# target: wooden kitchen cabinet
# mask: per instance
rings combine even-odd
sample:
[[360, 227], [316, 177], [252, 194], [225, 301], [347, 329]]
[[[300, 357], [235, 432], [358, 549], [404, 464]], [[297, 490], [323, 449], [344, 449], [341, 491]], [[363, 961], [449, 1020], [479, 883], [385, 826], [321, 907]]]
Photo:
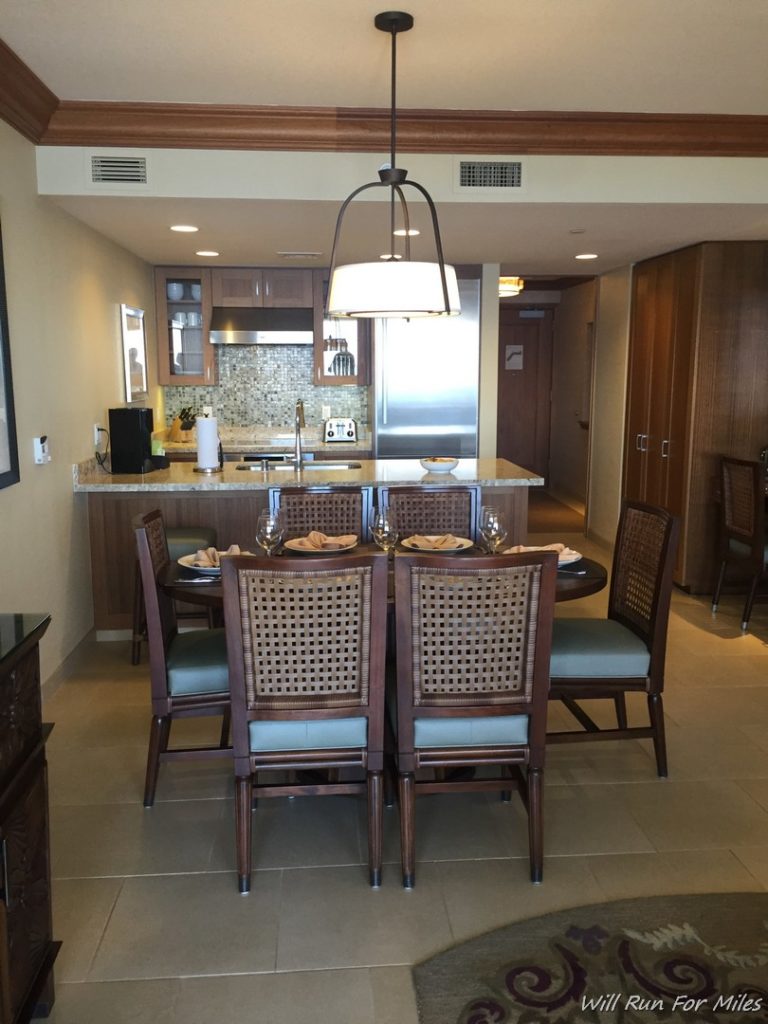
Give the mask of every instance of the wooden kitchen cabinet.
[[328, 284], [327, 271], [314, 271], [314, 384], [319, 385], [367, 385], [370, 381], [371, 321], [363, 319], [325, 319], [324, 313]]
[[711, 592], [715, 570], [717, 513], [714, 497], [719, 455], [755, 459], [768, 436], [768, 242], [712, 242], [684, 249], [636, 264], [633, 276], [623, 482], [623, 497], [665, 507], [681, 519], [681, 541], [674, 577], [677, 584], [697, 593]]
[[211, 271], [207, 268], [179, 267], [158, 267], [155, 272], [158, 362], [158, 382], [163, 385], [210, 385], [216, 383], [216, 362], [214, 349], [209, 340], [212, 304], [211, 285]]
[[247, 307], [310, 308], [313, 304], [313, 290], [312, 271], [293, 268], [216, 268], [211, 270], [213, 305], [227, 307]]
[[52, 968], [61, 943], [52, 940], [51, 888], [45, 739], [50, 729], [42, 724], [38, 643], [51, 621], [48, 615], [0, 614], [0, 705], [4, 709], [0, 726], [0, 882], [3, 891], [0, 900], [0, 1024], [24, 1024], [35, 1016], [48, 1016], [54, 1000]]

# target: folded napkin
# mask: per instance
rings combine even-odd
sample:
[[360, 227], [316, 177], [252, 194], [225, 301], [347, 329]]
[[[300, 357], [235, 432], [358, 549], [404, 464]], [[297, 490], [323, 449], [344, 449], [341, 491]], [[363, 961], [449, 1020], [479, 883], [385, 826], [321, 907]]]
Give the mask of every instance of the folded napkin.
[[293, 543], [293, 546], [306, 550], [336, 550], [350, 547], [357, 543], [358, 538], [357, 535], [351, 535], [329, 536], [319, 531], [311, 531], [306, 537], [296, 538]]
[[429, 550], [454, 549], [462, 545], [460, 539], [451, 534], [445, 534], [441, 535], [415, 535], [410, 538], [410, 545], [415, 548]]
[[210, 547], [206, 549], [201, 549], [197, 551], [194, 559], [192, 560], [191, 565], [198, 568], [213, 568], [220, 567], [220, 557], [223, 555], [238, 555], [242, 553], [239, 545], [233, 544], [224, 552], [220, 552], [214, 547]]
[[534, 546], [515, 545], [505, 550], [503, 554], [511, 554], [528, 552], [547, 551], [555, 551], [558, 555], [558, 560], [571, 559], [578, 556], [578, 552], [561, 543], [553, 543], [548, 545]]

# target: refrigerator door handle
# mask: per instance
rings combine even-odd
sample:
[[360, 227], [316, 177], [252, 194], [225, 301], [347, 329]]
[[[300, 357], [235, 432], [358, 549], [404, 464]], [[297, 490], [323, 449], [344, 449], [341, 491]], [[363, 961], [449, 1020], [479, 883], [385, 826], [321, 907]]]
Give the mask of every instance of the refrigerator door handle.
[[[388, 376], [386, 366], [382, 359], [381, 366], [381, 375], [380, 379], [381, 393], [380, 407], [381, 411], [381, 423], [384, 427], [388, 421]], [[380, 336], [378, 350], [379, 352], [386, 351], [387, 345], [387, 320], [381, 320], [378, 325]]]

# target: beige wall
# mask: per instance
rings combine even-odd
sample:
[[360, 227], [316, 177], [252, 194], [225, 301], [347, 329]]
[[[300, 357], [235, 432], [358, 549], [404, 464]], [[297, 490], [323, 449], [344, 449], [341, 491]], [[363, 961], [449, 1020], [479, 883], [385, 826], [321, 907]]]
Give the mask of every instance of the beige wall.
[[[0, 491], [0, 521], [4, 543], [0, 571], [0, 611], [44, 611], [52, 613], [52, 623], [42, 644], [42, 672], [44, 680], [92, 627], [88, 533], [85, 497], [72, 492], [72, 465], [91, 456], [93, 423], [106, 424], [107, 408], [124, 403], [118, 304], [122, 302], [147, 309], [151, 398], [157, 398], [154, 346], [152, 274], [149, 266], [36, 195], [35, 147], [0, 121], [0, 202], [21, 482]], [[53, 461], [41, 467], [33, 463], [32, 437], [48, 434]]]
[[594, 382], [590, 423], [590, 461], [587, 530], [590, 537], [608, 543], [613, 543], [620, 509], [628, 348], [631, 268], [621, 268], [600, 278], [598, 283], [597, 314], [595, 337]]
[[563, 500], [582, 506], [586, 502], [587, 468], [589, 445], [589, 433], [578, 424], [589, 421], [589, 399], [592, 370], [591, 338], [595, 316], [596, 282], [590, 281], [564, 291], [555, 311], [553, 341], [551, 436], [550, 443], [549, 486], [552, 492]]
[[496, 458], [496, 444], [498, 372], [499, 317], [498, 282], [500, 268], [499, 263], [483, 264], [481, 291], [479, 410], [478, 423], [478, 457]]

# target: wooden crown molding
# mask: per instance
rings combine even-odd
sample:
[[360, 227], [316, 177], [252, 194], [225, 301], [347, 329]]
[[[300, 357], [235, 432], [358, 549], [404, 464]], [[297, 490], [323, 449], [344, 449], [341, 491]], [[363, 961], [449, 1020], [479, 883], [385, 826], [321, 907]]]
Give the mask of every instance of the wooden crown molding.
[[[426, 110], [398, 110], [398, 141], [401, 152], [438, 153], [665, 156], [768, 156], [768, 115], [728, 115]], [[389, 111], [380, 109], [234, 106], [61, 101], [39, 140], [44, 145], [111, 146], [174, 148], [386, 152], [389, 148]]]
[[58, 98], [17, 56], [4, 42], [0, 39], [0, 117], [20, 133], [32, 142], [39, 142], [48, 125], [50, 119], [59, 104]]

